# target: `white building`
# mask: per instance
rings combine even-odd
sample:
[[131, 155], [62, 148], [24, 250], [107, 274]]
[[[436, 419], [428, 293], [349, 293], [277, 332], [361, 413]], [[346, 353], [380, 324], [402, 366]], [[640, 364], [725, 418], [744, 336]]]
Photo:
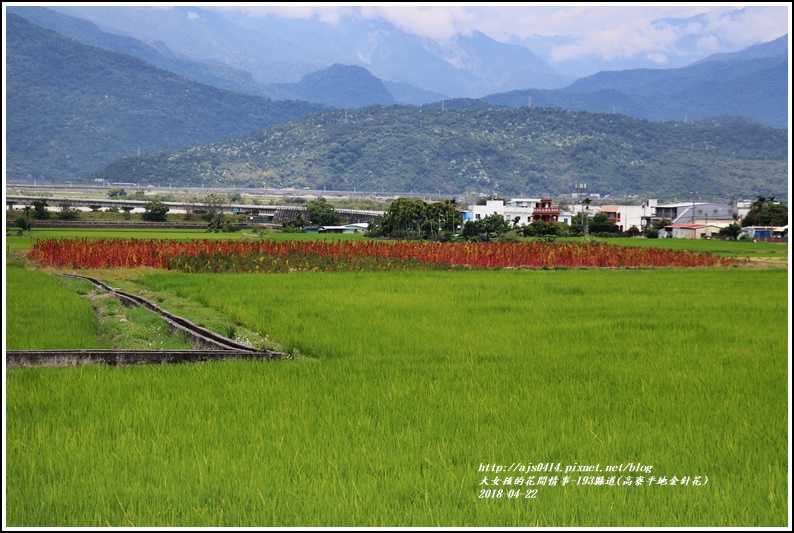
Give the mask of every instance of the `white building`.
[[506, 203], [501, 200], [488, 200], [485, 205], [470, 205], [462, 214], [464, 223], [469, 220], [480, 220], [486, 217], [496, 214], [503, 217], [507, 221], [511, 223], [517, 220], [517, 225], [526, 225], [537, 219], [548, 221], [559, 221], [560, 211], [552, 206], [552, 200], [548, 198], [515, 198]]
[[655, 211], [657, 204], [657, 200], [651, 199], [644, 202], [639, 206], [602, 206], [599, 211], [607, 214], [609, 221], [617, 226], [619, 231], [624, 232], [635, 226], [639, 231], [644, 231]]

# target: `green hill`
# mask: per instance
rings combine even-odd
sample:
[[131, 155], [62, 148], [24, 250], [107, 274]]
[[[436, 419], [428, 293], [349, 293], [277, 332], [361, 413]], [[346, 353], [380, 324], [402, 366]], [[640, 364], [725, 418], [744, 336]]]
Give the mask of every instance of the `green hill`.
[[694, 187], [703, 195], [737, 195], [776, 194], [787, 189], [788, 132], [740, 119], [655, 123], [622, 115], [567, 111], [551, 108], [459, 109], [426, 109], [390, 106], [346, 111], [336, 110], [310, 116], [300, 122], [276, 126], [238, 139], [184, 150], [126, 157], [115, 162], [92, 177], [157, 184], [253, 187], [305, 187], [366, 191], [417, 191], [455, 194], [470, 192], [530, 195], [570, 193], [575, 182], [586, 182], [591, 193], [653, 195], [661, 198], [686, 197]]
[[137, 58], [85, 45], [33, 24], [18, 16], [7, 12], [6, 73], [7, 179], [14, 180], [70, 180], [84, 177], [126, 154], [173, 149], [236, 137], [277, 124], [303, 118], [307, 114], [328, 108], [318, 104], [278, 101], [217, 89], [156, 68]]
[[273, 84], [272, 86], [292, 96], [293, 99], [310, 101], [341, 108], [350, 108], [365, 107], [369, 105], [384, 105], [396, 103], [394, 99], [384, 83], [362, 67], [336, 64], [323, 70], [305, 75], [298, 83]]

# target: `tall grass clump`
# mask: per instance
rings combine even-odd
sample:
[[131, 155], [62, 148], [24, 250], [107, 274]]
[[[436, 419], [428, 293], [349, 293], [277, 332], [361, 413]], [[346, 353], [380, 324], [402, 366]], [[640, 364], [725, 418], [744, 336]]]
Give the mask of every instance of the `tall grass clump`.
[[[509, 527], [780, 527], [787, 524], [787, 502], [787, 272], [783, 270], [666, 270], [432, 271], [214, 275], [150, 274], [141, 278], [149, 291], [199, 300], [306, 357], [292, 361], [214, 363], [160, 367], [23, 369], [7, 373], [7, 521], [12, 526]], [[554, 472], [495, 473], [484, 466], [547, 463], [600, 467], [600, 472]], [[606, 467], [634, 463], [652, 470], [632, 473], [632, 486], [609, 484]], [[579, 476], [601, 476], [602, 484], [579, 484]], [[537, 485], [540, 476], [558, 476], [557, 485]], [[481, 498], [485, 490], [503, 490], [502, 498]], [[678, 483], [699, 476], [702, 485]], [[647, 482], [664, 476], [665, 485]]]
[[90, 302], [62, 284], [54, 277], [38, 271], [27, 270], [20, 265], [6, 263], [6, 347], [10, 350], [90, 349], [107, 347], [97, 340], [99, 322], [95, 316]]

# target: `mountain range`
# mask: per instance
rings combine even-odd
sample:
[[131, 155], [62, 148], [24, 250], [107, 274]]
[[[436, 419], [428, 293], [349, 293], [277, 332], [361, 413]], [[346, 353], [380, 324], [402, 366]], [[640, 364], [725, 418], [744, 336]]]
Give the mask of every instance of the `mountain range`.
[[[107, 13], [103, 26], [52, 9], [16, 6], [7, 8], [7, 145], [8, 177], [12, 179], [83, 179], [116, 159], [141, 152], [170, 150], [219, 142], [308, 117], [312, 113], [332, 113], [331, 107], [353, 110], [375, 105], [411, 104], [421, 111], [465, 109], [497, 111], [507, 107], [556, 108], [631, 116], [654, 121], [695, 121], [709, 117], [724, 117], [707, 122], [727, 129], [748, 127], [746, 123], [726, 116], [744, 117], [775, 128], [788, 127], [788, 36], [732, 54], [720, 54], [680, 69], [640, 69], [602, 73], [576, 80], [561, 76], [523, 46], [501, 44], [479, 33], [444, 44], [422, 40], [371, 20], [367, 28], [350, 27], [351, 40], [363, 43], [369, 34], [369, 48], [338, 50], [341, 46], [327, 26], [309, 20], [275, 24], [270, 33], [246, 30], [211, 11], [198, 11], [204, 29], [185, 41], [197, 46], [189, 58], [184, 49], [172, 49], [179, 39], [145, 41], [108, 31], [111, 15], [119, 26], [126, 17], [140, 23], [140, 14], [150, 17], [153, 10], [91, 7]], [[181, 22], [197, 8], [176, 8], [137, 27], [164, 37], [186, 33], [168, 26], [172, 14]], [[315, 32], [312, 46], [295, 47], [292, 38]], [[215, 47], [212, 40], [198, 46], [195, 39], [215, 37], [219, 31], [227, 37], [224, 45]], [[354, 56], [356, 61], [327, 64], [327, 59]], [[484, 93], [494, 87], [522, 87], [508, 92]], [[262, 57], [252, 57], [251, 46], [262, 46]], [[345, 184], [326, 174], [321, 181]], [[315, 54], [322, 47], [327, 48], [323, 61]], [[478, 98], [452, 96], [486, 94]], [[258, 33], [252, 45], [246, 40]], [[405, 150], [396, 144], [389, 149]]]
[[[351, 108], [393, 103], [419, 105], [455, 98], [483, 98], [483, 106], [518, 106], [529, 105], [601, 112], [615, 112], [652, 120], [694, 120], [716, 115], [743, 116], [777, 128], [788, 128], [788, 35], [732, 54], [716, 54], [683, 68], [606, 71], [580, 79], [558, 75], [550, 66], [524, 46], [499, 43], [480, 33], [443, 43], [419, 39], [380, 21], [350, 22], [332, 26], [314, 19], [295, 20], [266, 17], [253, 18], [192, 7], [155, 10], [138, 7], [55, 6], [51, 8], [16, 6], [8, 10], [35, 23], [86, 44], [138, 57], [157, 67], [218, 88], [280, 100], [303, 100], [330, 106]], [[79, 14], [143, 39], [103, 31], [97, 24], [65, 13]]]
[[695, 120], [717, 115], [741, 116], [778, 128], [787, 128], [789, 123], [788, 94], [788, 36], [732, 54], [719, 54], [684, 68], [672, 69], [642, 69], [599, 73], [576, 81], [563, 89], [551, 90], [524, 90], [488, 96], [484, 98], [489, 104], [511, 106], [531, 105], [600, 112], [616, 112], [656, 121], [673, 120]]
[[6, 20], [6, 133], [7, 178], [22, 180], [78, 179], [127, 154], [184, 147], [226, 139], [285, 122], [303, 119], [307, 114], [329, 109], [319, 104], [296, 101], [280, 101], [228, 91], [195, 82], [131, 56], [82, 44], [8, 13]]
[[416, 37], [382, 21], [344, 19], [335, 25], [326, 24], [317, 18], [297, 19], [269, 17], [250, 17], [231, 11], [220, 12], [193, 6], [156, 9], [139, 7], [54, 6], [50, 9], [96, 23], [107, 32], [132, 36], [142, 41], [165, 46], [178, 56], [201, 62], [222, 64], [250, 72], [256, 82], [264, 85], [297, 82], [305, 75], [338, 64], [364, 67], [380, 80], [411, 85], [419, 89], [452, 97], [480, 97], [492, 93], [529, 87], [546, 89], [562, 87], [573, 81], [575, 77], [558, 74], [543, 60], [524, 46], [500, 43], [480, 33], [439, 42]]

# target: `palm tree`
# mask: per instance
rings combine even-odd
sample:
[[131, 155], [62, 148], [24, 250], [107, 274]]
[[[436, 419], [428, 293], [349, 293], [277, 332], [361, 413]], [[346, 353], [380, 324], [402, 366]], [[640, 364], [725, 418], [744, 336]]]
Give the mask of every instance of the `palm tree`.
[[588, 223], [589, 219], [589, 207], [592, 201], [589, 197], [588, 197], [583, 200], [583, 203], [587, 212], [583, 213], [584, 221], [584, 228], [583, 232], [585, 236], [589, 234], [589, 227]]

